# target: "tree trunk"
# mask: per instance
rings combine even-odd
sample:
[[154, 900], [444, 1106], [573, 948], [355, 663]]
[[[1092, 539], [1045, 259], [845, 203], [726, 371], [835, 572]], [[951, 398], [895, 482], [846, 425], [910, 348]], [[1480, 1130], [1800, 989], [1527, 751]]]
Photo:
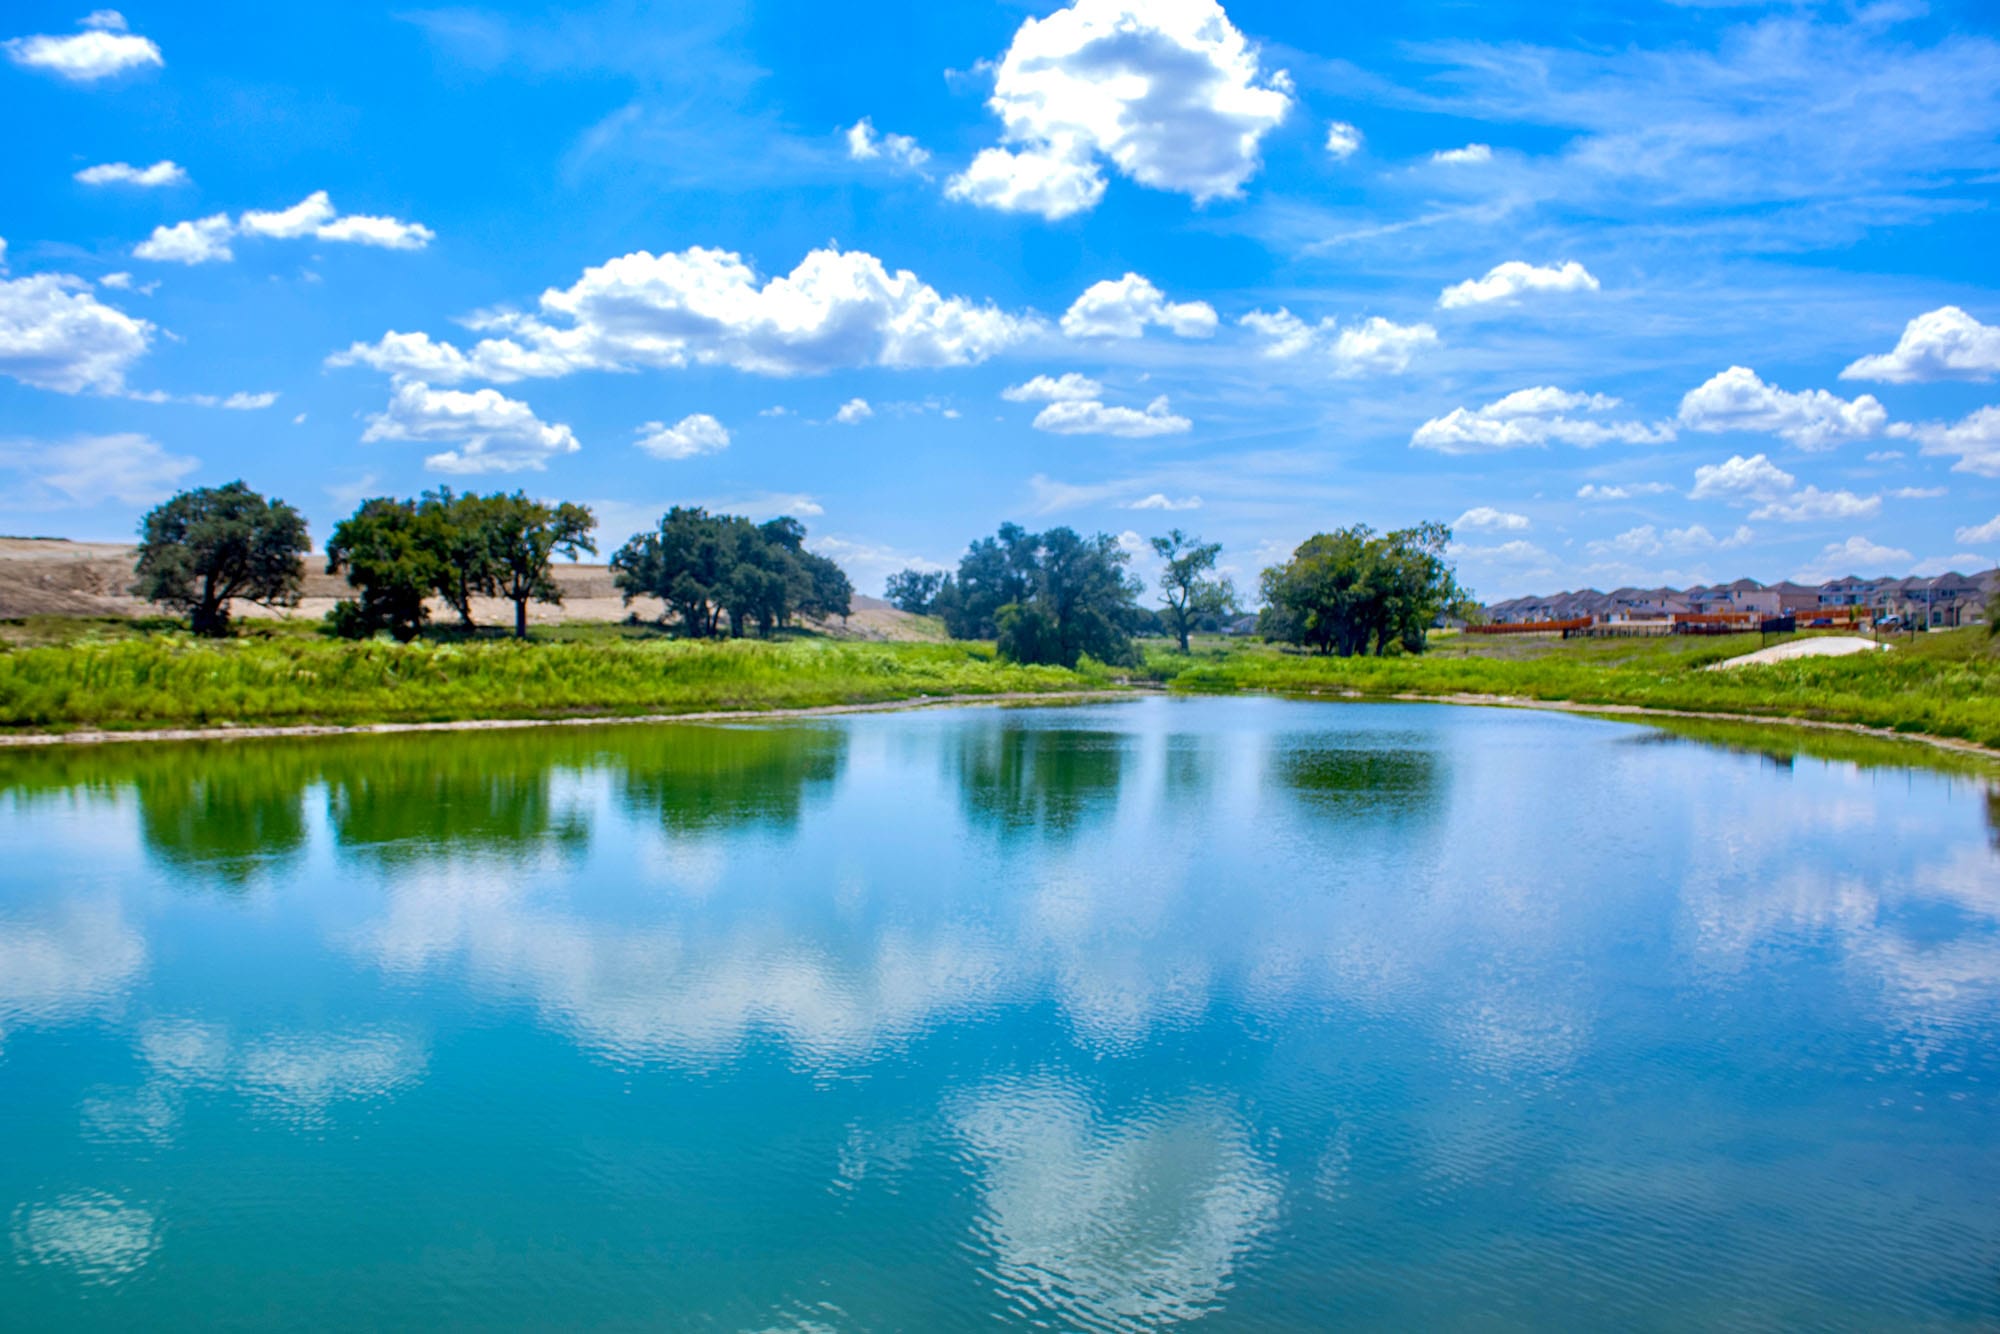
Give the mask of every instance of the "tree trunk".
[[518, 595], [515, 599], [515, 638], [524, 640], [528, 637], [527, 622], [527, 597]]

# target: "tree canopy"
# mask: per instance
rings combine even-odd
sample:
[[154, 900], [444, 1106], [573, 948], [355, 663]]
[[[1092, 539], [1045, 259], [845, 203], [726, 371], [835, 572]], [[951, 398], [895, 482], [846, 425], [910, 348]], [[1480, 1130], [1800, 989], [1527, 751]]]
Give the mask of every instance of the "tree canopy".
[[1461, 595], [1453, 570], [1443, 556], [1452, 534], [1446, 524], [1431, 522], [1381, 535], [1363, 524], [1313, 536], [1297, 548], [1288, 562], [1262, 571], [1261, 590], [1265, 607], [1259, 617], [1259, 632], [1266, 637], [1344, 656], [1401, 650], [1420, 653], [1426, 646], [1427, 632], [1441, 612]]
[[947, 578], [943, 572], [918, 570], [909, 568], [890, 575], [886, 582], [885, 591], [888, 601], [899, 610], [916, 615], [927, 615], [933, 611], [939, 593]]
[[361, 598], [338, 604], [330, 617], [336, 632], [358, 638], [386, 628], [402, 641], [416, 637], [428, 616], [425, 600], [434, 593], [457, 612], [464, 627], [473, 628], [473, 598], [503, 596], [515, 603], [515, 636], [525, 638], [528, 602], [561, 603], [561, 591], [553, 573], [554, 557], [597, 552], [590, 535], [595, 521], [589, 508], [571, 503], [545, 504], [521, 493], [480, 496], [442, 488], [415, 501], [373, 498], [337, 526], [327, 545], [328, 573], [345, 572]]
[[995, 638], [1002, 656], [1014, 662], [1074, 666], [1084, 654], [1109, 664], [1135, 661], [1130, 635], [1139, 615], [1136, 601], [1142, 586], [1126, 572], [1130, 557], [1108, 533], [1086, 538], [1063, 526], [1037, 535], [1009, 522], [992, 537], [974, 542], [961, 560], [957, 576], [942, 585], [933, 604], [955, 638]]
[[302, 582], [301, 554], [311, 550], [304, 518], [282, 500], [268, 500], [238, 480], [222, 486], [181, 492], [148, 513], [142, 521], [133, 595], [187, 612], [193, 632], [208, 637], [228, 634], [231, 601], [238, 598], [274, 606], [295, 605]]
[[1198, 621], [1234, 612], [1238, 602], [1232, 581], [1211, 575], [1221, 552], [1220, 543], [1204, 543], [1176, 528], [1163, 537], [1151, 537], [1150, 544], [1163, 563], [1161, 579], [1162, 614], [1171, 632], [1177, 637], [1181, 653], [1189, 652], [1189, 632]]
[[633, 536], [611, 558], [614, 579], [628, 603], [637, 596], [659, 597], [690, 637], [714, 637], [726, 633], [738, 638], [751, 627], [766, 637], [799, 615], [846, 618], [852, 612], [853, 587], [834, 561], [805, 550], [806, 527], [789, 515], [759, 525], [742, 516], [711, 514], [703, 508], [676, 506], [663, 516], [655, 530]]
[[427, 618], [426, 600], [446, 579], [440, 515], [422, 510], [416, 502], [383, 497], [365, 501], [351, 517], [338, 523], [326, 545], [328, 574], [346, 572], [350, 585], [361, 591], [359, 601], [342, 600], [330, 615], [335, 631], [347, 637], [360, 638], [385, 628], [404, 643], [419, 635]]
[[517, 492], [511, 495], [486, 497], [483, 516], [493, 585], [499, 594], [515, 603], [515, 637], [527, 638], [527, 605], [531, 600], [560, 605], [561, 591], [552, 574], [552, 563], [557, 554], [573, 559], [581, 553], [597, 554], [597, 547], [589, 535], [596, 524], [593, 513], [583, 505], [567, 502], [550, 505]]

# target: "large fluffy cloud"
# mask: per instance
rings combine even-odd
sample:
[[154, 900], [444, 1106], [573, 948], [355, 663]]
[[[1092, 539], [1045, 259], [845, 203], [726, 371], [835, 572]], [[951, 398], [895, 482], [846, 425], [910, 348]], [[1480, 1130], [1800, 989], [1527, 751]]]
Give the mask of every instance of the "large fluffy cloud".
[[873, 254], [815, 249], [788, 275], [763, 280], [737, 253], [698, 247], [660, 255], [639, 251], [588, 269], [574, 285], [542, 293], [539, 315], [506, 314], [477, 321], [473, 327], [501, 336], [484, 338], [466, 352], [421, 333], [390, 332], [373, 344], [358, 343], [329, 359], [333, 365], [365, 364], [396, 375], [446, 382], [480, 379], [497, 382], [564, 375], [578, 370], [717, 365], [768, 375], [808, 374], [861, 366], [912, 368], [975, 364], [1043, 329], [1039, 321], [939, 293], [908, 270], [889, 271]]
[[1207, 302], [1169, 302], [1158, 287], [1137, 272], [1127, 272], [1121, 279], [1099, 281], [1084, 291], [1061, 318], [1062, 332], [1071, 337], [1139, 338], [1148, 326], [1163, 327], [1182, 337], [1206, 338], [1212, 335], [1217, 325], [1217, 314]]
[[1848, 401], [1824, 390], [1789, 392], [1762, 381], [1752, 369], [1734, 365], [1685, 395], [1678, 411], [1681, 424], [1690, 429], [1709, 433], [1746, 432], [1776, 435], [1807, 451], [1829, 449], [1844, 441], [1864, 439], [1879, 433], [1887, 423], [1887, 412], [1873, 396], [1864, 394]]
[[1092, 208], [1104, 194], [1100, 160], [1141, 185], [1188, 194], [1198, 201], [1235, 195], [1259, 167], [1259, 141], [1283, 120], [1290, 106], [1291, 81], [1281, 72], [1263, 73], [1256, 53], [1215, 0], [1079, 0], [1066, 10], [1024, 21], [997, 67], [990, 107], [1002, 120], [1004, 146], [985, 149], [946, 188], [950, 196], [987, 207], [1039, 213], [1050, 220]]
[[369, 416], [363, 442], [400, 441], [457, 446], [425, 457], [425, 466], [437, 472], [468, 474], [544, 469], [549, 458], [577, 451], [579, 445], [569, 425], [543, 423], [525, 402], [509, 399], [490, 387], [472, 392], [435, 389], [417, 380], [399, 383], [385, 411]]
[[1573, 414], [1602, 414], [1620, 405], [1618, 399], [1604, 395], [1569, 392], [1549, 385], [1518, 390], [1477, 409], [1457, 408], [1445, 416], [1427, 421], [1412, 434], [1411, 446], [1456, 455], [1548, 446], [1558, 442], [1587, 448], [1607, 442], [1638, 444], [1659, 443], [1673, 439], [1673, 428], [1665, 423], [1649, 424], [1634, 420], [1608, 421]]
[[65, 274], [41, 274], [0, 280], [0, 372], [24, 383], [65, 393], [120, 391], [127, 368], [147, 350], [154, 326], [98, 301], [83, 278]]
[[1599, 290], [1600, 283], [1582, 264], [1569, 260], [1555, 266], [1537, 266], [1517, 260], [1496, 265], [1481, 278], [1467, 280], [1446, 288], [1440, 295], [1439, 307], [1449, 309], [1499, 302], [1511, 302], [1529, 293], [1560, 293]]
[[45, 70], [73, 82], [91, 83], [133, 68], [165, 65], [161, 51], [152, 40], [128, 32], [125, 18], [114, 10], [96, 10], [81, 22], [83, 31], [66, 36], [36, 35], [13, 38], [0, 45], [15, 64]]
[[158, 228], [132, 252], [141, 259], [190, 264], [233, 260], [232, 239], [241, 236], [280, 239], [313, 238], [324, 241], [403, 250], [421, 249], [436, 237], [424, 224], [376, 215], [338, 215], [326, 191], [317, 191], [283, 210], [248, 210], [232, 221], [226, 212]]
[[1895, 347], [1888, 353], [1861, 357], [1842, 371], [1841, 379], [1905, 383], [1957, 379], [1988, 381], [2000, 372], [2000, 327], [1985, 325], [1958, 306], [1947, 306], [1911, 318]]

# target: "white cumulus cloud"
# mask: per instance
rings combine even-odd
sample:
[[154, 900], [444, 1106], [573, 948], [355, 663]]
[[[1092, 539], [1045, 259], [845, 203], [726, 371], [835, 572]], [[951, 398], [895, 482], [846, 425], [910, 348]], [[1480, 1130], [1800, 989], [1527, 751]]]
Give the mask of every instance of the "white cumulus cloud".
[[0, 280], [0, 373], [26, 384], [63, 393], [93, 392], [112, 393], [122, 391], [126, 370], [148, 350], [155, 326], [99, 301], [83, 278], [66, 274], [39, 274]]
[[1531, 527], [1530, 520], [1524, 515], [1499, 510], [1489, 506], [1478, 506], [1463, 512], [1451, 525], [1455, 530], [1492, 531], [1525, 531]]
[[1158, 491], [1139, 499], [1125, 503], [1121, 507], [1126, 509], [1171, 512], [1187, 511], [1201, 508], [1203, 504], [1202, 498], [1196, 494], [1176, 499]]
[[1133, 271], [1116, 280], [1103, 280], [1093, 284], [1080, 295], [1061, 318], [1062, 332], [1073, 338], [1093, 337], [1140, 338], [1148, 326], [1164, 327], [1180, 337], [1205, 338], [1212, 335], [1218, 322], [1215, 310], [1204, 301], [1169, 303], [1160, 289], [1149, 280]]
[[1332, 351], [1335, 375], [1344, 378], [1403, 373], [1418, 353], [1439, 345], [1440, 340], [1434, 327], [1426, 323], [1400, 325], [1380, 316], [1372, 317], [1363, 324], [1342, 329], [1334, 340]]
[[231, 260], [235, 257], [230, 242], [236, 231], [227, 214], [219, 213], [200, 219], [155, 227], [148, 239], [136, 245], [132, 253], [137, 258], [159, 262], [172, 262], [190, 265]]
[[1516, 260], [1497, 264], [1481, 278], [1467, 280], [1443, 289], [1438, 303], [1441, 308], [1451, 309], [1497, 302], [1512, 302], [1526, 294], [1598, 291], [1600, 282], [1579, 262], [1566, 261], [1554, 266], [1538, 266]]
[[1741, 525], [1727, 538], [1718, 538], [1706, 527], [1696, 524], [1684, 528], [1661, 530], [1652, 525], [1639, 526], [1611, 538], [1588, 543], [1586, 549], [1594, 556], [1650, 557], [1668, 554], [1688, 555], [1742, 547], [1754, 540], [1754, 531]]
[[1355, 155], [1362, 147], [1364, 140], [1362, 132], [1351, 123], [1336, 121], [1329, 123], [1324, 150], [1337, 161], [1343, 161]]
[[1926, 455], [1957, 457], [1952, 470], [1987, 477], [2000, 477], [2000, 406], [1990, 406], [1976, 410], [1957, 423], [1898, 424], [1890, 428], [1891, 434], [1916, 440]]
[[1673, 428], [1666, 423], [1648, 424], [1634, 420], [1596, 420], [1585, 414], [1602, 414], [1620, 405], [1618, 399], [1609, 396], [1566, 391], [1549, 385], [1515, 391], [1478, 409], [1457, 408], [1445, 416], [1427, 421], [1412, 434], [1411, 446], [1455, 455], [1538, 447], [1558, 443], [1587, 448], [1605, 443], [1652, 444], [1673, 440]]
[[844, 425], [857, 425], [873, 417], [875, 412], [865, 398], [855, 397], [844, 403], [835, 413], [834, 422]]
[[1051, 402], [1038, 413], [1032, 424], [1035, 430], [1064, 435], [1101, 435], [1125, 438], [1143, 438], [1184, 433], [1191, 429], [1191, 421], [1170, 411], [1168, 398], [1163, 395], [1156, 398], [1143, 410], [1107, 405], [1095, 400], [1064, 400]]
[[1709, 433], [1746, 432], [1776, 435], [1805, 450], [1829, 450], [1844, 441], [1868, 438], [1881, 432], [1887, 422], [1887, 412], [1873, 396], [1864, 394], [1848, 401], [1824, 390], [1787, 392], [1761, 380], [1752, 369], [1734, 365], [1683, 396], [1678, 419], [1686, 428]]
[[356, 214], [341, 216], [317, 228], [314, 234], [320, 240], [399, 250], [421, 250], [435, 239], [435, 232], [425, 225], [385, 216]]
[[1255, 50], [1214, 0], [1080, 0], [1046, 17], [1025, 19], [998, 65], [989, 107], [1001, 120], [1003, 146], [984, 150], [947, 187], [948, 196], [987, 207], [1034, 212], [1052, 220], [1094, 207], [1104, 192], [1100, 160], [1142, 186], [1188, 194], [1198, 202], [1235, 195], [1260, 166], [1260, 140], [1282, 122], [1291, 105], [1291, 82], [1282, 72], [1263, 73]]
[[82, 20], [83, 31], [65, 36], [33, 35], [10, 39], [0, 44], [14, 64], [45, 70], [73, 82], [92, 83], [133, 68], [164, 65], [163, 55], [155, 42], [127, 31], [127, 23], [119, 12], [99, 9]]
[[764, 280], [735, 252], [695, 247], [657, 256], [641, 250], [590, 268], [569, 288], [550, 288], [540, 297], [541, 314], [504, 313], [469, 322], [476, 329], [495, 334], [465, 351], [422, 333], [391, 332], [373, 344], [358, 343], [328, 359], [331, 365], [365, 364], [392, 374], [446, 382], [477, 378], [498, 383], [581, 371], [719, 365], [766, 375], [796, 375], [867, 366], [902, 368], [974, 365], [1044, 329], [1039, 321], [941, 294], [907, 270], [890, 271], [873, 254], [815, 249], [788, 275]]
[[653, 457], [668, 460], [681, 460], [721, 451], [729, 446], [731, 438], [726, 428], [712, 415], [696, 413], [686, 416], [670, 427], [659, 421], [647, 422], [638, 429], [637, 447]]
[[1862, 357], [1843, 369], [1841, 379], [1904, 383], [1944, 380], [1991, 380], [2000, 370], [2000, 326], [1986, 326], [1960, 307], [1948, 305], [1910, 319], [1895, 348], [1888, 353]]
[[239, 216], [237, 227], [242, 234], [291, 239], [312, 235], [337, 216], [327, 191], [321, 190], [312, 193], [298, 203], [286, 209], [273, 211], [246, 211]]
[[1771, 462], [1765, 454], [1750, 456], [1735, 455], [1722, 464], [1701, 466], [1696, 469], [1695, 483], [1689, 494], [1692, 499], [1713, 499], [1741, 503], [1772, 500], [1790, 493], [1796, 484], [1796, 478]]
[[1961, 543], [2000, 543], [2000, 515], [1996, 515], [1994, 519], [1982, 524], [1958, 528], [1954, 534], [1954, 539]]
[[1047, 402], [1095, 399], [1103, 395], [1103, 387], [1100, 382], [1076, 372], [1069, 372], [1053, 378], [1045, 374], [1038, 375], [1021, 384], [1008, 387], [1001, 392], [1002, 399], [1014, 402]]
[[1643, 482], [1639, 483], [1607, 484], [1586, 483], [1576, 491], [1577, 499], [1588, 501], [1622, 501], [1646, 495], [1671, 493], [1675, 488], [1671, 484], [1659, 482]]
[[897, 133], [877, 134], [870, 118], [864, 117], [844, 132], [851, 160], [860, 161], [882, 160], [905, 170], [920, 171], [932, 155], [911, 136]]
[[155, 228], [150, 238], [132, 251], [137, 258], [193, 264], [233, 260], [232, 238], [241, 237], [276, 239], [314, 238], [325, 241], [403, 250], [421, 249], [436, 237], [433, 231], [422, 224], [382, 216], [338, 215], [327, 192], [321, 189], [283, 210], [248, 210], [232, 221], [226, 213]]
[[509, 399], [490, 387], [474, 391], [438, 390], [418, 380], [398, 383], [384, 412], [370, 415], [363, 442], [398, 441], [457, 446], [425, 457], [425, 467], [442, 473], [467, 474], [545, 469], [548, 459], [575, 451], [580, 447], [569, 425], [543, 423], [525, 402]]
[[1785, 498], [1768, 502], [1751, 513], [1751, 519], [1770, 519], [1785, 522], [1806, 522], [1816, 520], [1870, 517], [1880, 512], [1882, 499], [1878, 496], [1861, 496], [1847, 490], [1827, 491], [1809, 485]]
[[1462, 147], [1434, 152], [1431, 157], [1432, 162], [1442, 164], [1477, 164], [1489, 162], [1493, 155], [1491, 147], [1483, 143], [1471, 143]]
[[1309, 324], [1282, 306], [1275, 312], [1254, 310], [1240, 317], [1239, 325], [1250, 330], [1262, 341], [1262, 355], [1277, 359], [1288, 359], [1303, 354], [1320, 341], [1331, 342], [1338, 324], [1333, 317], [1325, 317], [1316, 324]]
[[85, 168], [74, 173], [74, 180], [86, 185], [127, 185], [144, 188], [154, 188], [187, 184], [190, 178], [185, 170], [171, 160], [162, 160], [142, 169], [121, 161], [101, 164]]
[[1828, 544], [1814, 560], [1794, 575], [1799, 583], [1815, 584], [1852, 575], [1868, 577], [1907, 571], [1914, 559], [1909, 551], [1880, 544], [1857, 534], [1841, 542]]

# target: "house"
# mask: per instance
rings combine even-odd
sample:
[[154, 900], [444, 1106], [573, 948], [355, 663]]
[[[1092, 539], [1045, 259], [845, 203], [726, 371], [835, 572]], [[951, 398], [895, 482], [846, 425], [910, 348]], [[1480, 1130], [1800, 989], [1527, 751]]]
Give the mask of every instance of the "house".
[[1782, 615], [1810, 612], [1822, 606], [1820, 588], [1787, 581], [1783, 581], [1769, 586], [1769, 591], [1777, 595], [1777, 608], [1775, 614]]

